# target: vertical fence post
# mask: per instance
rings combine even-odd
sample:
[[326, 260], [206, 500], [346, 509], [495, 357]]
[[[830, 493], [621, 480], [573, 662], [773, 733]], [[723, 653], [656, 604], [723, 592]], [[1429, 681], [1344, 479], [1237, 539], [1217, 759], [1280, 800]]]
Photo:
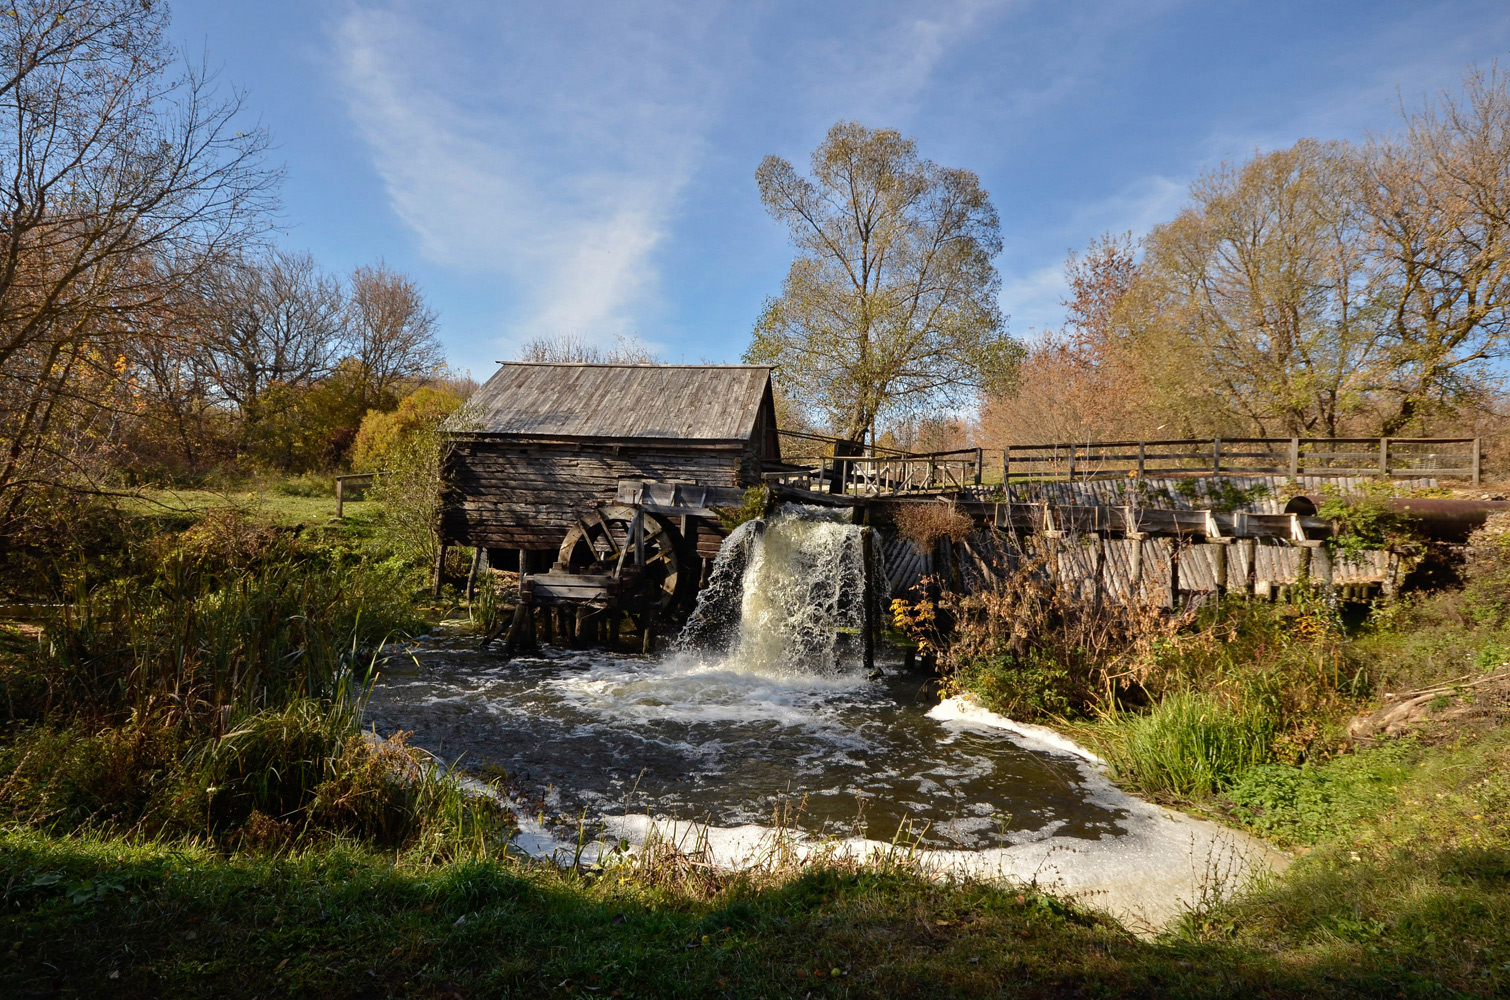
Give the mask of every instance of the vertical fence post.
[[1472, 484], [1479, 487], [1481, 478], [1481, 457], [1482, 459], [1481, 438], [1475, 437], [1472, 442]]
[[1068, 473], [1068, 481], [1073, 484], [1075, 472], [1075, 459], [1076, 445], [1072, 442], [1069, 446]]
[[1137, 471], [1140, 478], [1144, 476], [1146, 461], [1146, 444], [1142, 441], [1138, 441], [1137, 464]]
[[1380, 439], [1379, 452], [1379, 475], [1382, 477], [1389, 477], [1389, 444], [1390, 440], [1387, 436]]
[[1221, 437], [1215, 437], [1213, 443], [1213, 471], [1214, 475], [1221, 475]]
[[1299, 474], [1299, 440], [1297, 436], [1290, 439], [1289, 452], [1289, 474], [1291, 478], [1298, 478]]
[[1003, 489], [1010, 496], [1008, 489], [1010, 474], [1010, 446], [1003, 447], [1002, 460]]
[[983, 460], [983, 449], [978, 446], [975, 450], [975, 464], [974, 483], [977, 487], [982, 484]]
[[336, 475], [335, 480], [337, 506], [336, 515], [336, 519], [340, 521], [343, 517], [345, 477]]

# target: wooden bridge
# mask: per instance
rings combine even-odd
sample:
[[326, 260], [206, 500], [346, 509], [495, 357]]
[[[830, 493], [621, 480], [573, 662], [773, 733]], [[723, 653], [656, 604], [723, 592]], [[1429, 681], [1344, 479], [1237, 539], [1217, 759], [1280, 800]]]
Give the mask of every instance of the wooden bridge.
[[845, 451], [859, 448], [851, 442], [816, 434], [778, 431], [781, 438], [824, 447], [825, 453], [787, 458], [788, 469], [765, 474], [767, 481], [831, 493], [863, 497], [935, 493], [982, 495], [1012, 483], [1087, 482], [1094, 480], [1207, 476], [1232, 477], [1279, 476], [1297, 480], [1382, 478], [1391, 479], [1461, 479], [1481, 483], [1483, 454], [1479, 438], [1230, 438], [1012, 445], [1001, 450], [999, 464], [987, 472], [997, 453], [978, 448], [919, 453], [880, 448], [849, 456]]

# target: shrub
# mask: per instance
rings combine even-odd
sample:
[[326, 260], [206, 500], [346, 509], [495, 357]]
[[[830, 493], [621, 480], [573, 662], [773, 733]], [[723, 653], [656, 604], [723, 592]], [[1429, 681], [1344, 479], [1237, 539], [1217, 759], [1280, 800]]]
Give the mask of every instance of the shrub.
[[944, 591], [935, 598], [892, 602], [893, 624], [927, 652], [935, 653], [949, 688], [974, 691], [994, 710], [1010, 713], [1073, 715], [1111, 707], [1127, 696], [1141, 701], [1140, 689], [1156, 659], [1156, 649], [1193, 616], [1186, 614], [1171, 615], [1156, 606], [1098, 600], [1061, 588], [1037, 554], [1021, 553], [1015, 569], [997, 582], [996, 588], [966, 595]]
[[1414, 549], [1419, 546], [1420, 536], [1416, 520], [1412, 515], [1394, 509], [1389, 502], [1397, 494], [1393, 484], [1386, 482], [1374, 483], [1363, 483], [1357, 492], [1343, 493], [1329, 487], [1323, 487], [1324, 499], [1317, 509], [1317, 515], [1333, 520], [1335, 527], [1327, 542], [1329, 548], [1350, 555], [1358, 555], [1369, 550], [1385, 549], [1400, 550]]
[[124, 830], [138, 825], [168, 788], [170, 771], [185, 750], [185, 741], [179, 732], [134, 720], [119, 727], [99, 729], [78, 725], [55, 729], [42, 725], [22, 730], [0, 746], [0, 815], [28, 824], [70, 830], [85, 826]]
[[296, 816], [310, 803], [353, 726], [351, 714], [302, 698], [281, 709], [258, 712], [242, 719], [230, 732], [210, 741], [191, 759], [183, 783], [185, 787], [177, 800], [181, 805], [180, 820], [191, 829], [200, 815], [206, 832], [221, 832], [241, 827], [256, 813], [281, 821]]
[[399, 459], [414, 437], [430, 433], [463, 404], [463, 397], [446, 389], [423, 387], [400, 401], [393, 411], [369, 410], [363, 418], [352, 447], [352, 468], [358, 471], [384, 471]]
[[952, 503], [911, 503], [898, 505], [893, 516], [899, 532], [923, 552], [930, 551], [939, 539], [947, 537], [956, 542], [963, 541], [974, 529], [974, 522], [970, 517], [960, 512]]

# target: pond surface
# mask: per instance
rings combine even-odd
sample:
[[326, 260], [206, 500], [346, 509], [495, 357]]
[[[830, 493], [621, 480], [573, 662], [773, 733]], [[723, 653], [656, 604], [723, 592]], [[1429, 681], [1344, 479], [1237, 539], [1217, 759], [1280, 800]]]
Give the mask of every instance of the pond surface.
[[719, 828], [768, 823], [779, 808], [803, 831], [887, 841], [906, 823], [931, 848], [977, 850], [1055, 838], [1094, 840], [1118, 833], [1125, 810], [1087, 792], [1084, 763], [1060, 752], [1024, 745], [1000, 730], [931, 718], [927, 678], [891, 667], [872, 674], [800, 671], [800, 663], [769, 670], [735, 666], [736, 661], [684, 653], [647, 657], [553, 650], [508, 661], [477, 649], [475, 638], [433, 637], [413, 644], [412, 657], [394, 657], [371, 691], [367, 720], [381, 731], [412, 730], [414, 743], [484, 779], [504, 770], [513, 797], [549, 814], [601, 819], [632, 815], [707, 822]]

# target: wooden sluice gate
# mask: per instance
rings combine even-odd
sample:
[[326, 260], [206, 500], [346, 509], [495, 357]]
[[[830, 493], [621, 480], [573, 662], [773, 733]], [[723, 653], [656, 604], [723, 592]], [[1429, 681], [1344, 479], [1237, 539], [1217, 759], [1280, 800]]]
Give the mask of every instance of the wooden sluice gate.
[[[1137, 601], [1172, 607], [1231, 592], [1266, 599], [1287, 599], [1290, 590], [1305, 584], [1348, 600], [1394, 591], [1407, 565], [1398, 555], [1384, 550], [1347, 554], [1330, 550], [1331, 521], [1316, 516], [1140, 508], [1120, 506], [995, 503], [961, 500], [952, 505], [975, 521], [978, 528], [960, 542], [944, 539], [927, 553], [897, 534], [884, 547], [892, 593], [902, 593], [932, 575], [965, 592], [994, 587], [1017, 568], [1031, 562], [1053, 576], [1057, 584], [1090, 599], [1100, 597], [1120, 602]], [[885, 517], [878, 508], [900, 503], [937, 502], [904, 497], [873, 504], [872, 517]]]

